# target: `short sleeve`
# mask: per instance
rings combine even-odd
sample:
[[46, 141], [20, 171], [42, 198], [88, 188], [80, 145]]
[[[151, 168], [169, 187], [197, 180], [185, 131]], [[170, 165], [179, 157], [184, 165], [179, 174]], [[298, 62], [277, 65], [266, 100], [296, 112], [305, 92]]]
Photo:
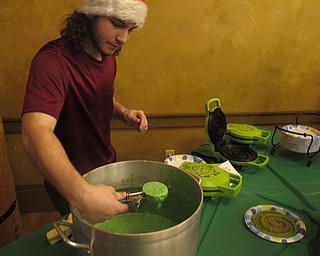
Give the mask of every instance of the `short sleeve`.
[[58, 119], [61, 110], [67, 94], [68, 88], [68, 70], [61, 57], [54, 53], [49, 51], [50, 52], [39, 52], [35, 57], [32, 62], [30, 69], [23, 106], [22, 114], [29, 112], [42, 112], [50, 115]]

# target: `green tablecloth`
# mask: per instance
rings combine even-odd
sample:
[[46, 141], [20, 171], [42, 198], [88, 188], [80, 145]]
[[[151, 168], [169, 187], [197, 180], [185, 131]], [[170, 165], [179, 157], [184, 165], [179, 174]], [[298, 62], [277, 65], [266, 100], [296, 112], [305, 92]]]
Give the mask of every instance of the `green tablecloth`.
[[[306, 154], [300, 154], [291, 152], [282, 148], [277, 148], [274, 156], [270, 156], [270, 161], [266, 167], [259, 169], [251, 167], [243, 168], [239, 171], [243, 177], [243, 183], [241, 192], [236, 198], [213, 200], [205, 197], [202, 213], [198, 240], [199, 244], [197, 256], [208, 256], [212, 255], [227, 256], [246, 256], [250, 255], [269, 256], [315, 256], [320, 255], [320, 233], [319, 229], [320, 221], [320, 154], [313, 158], [311, 166], [307, 168], [307, 159]], [[307, 229], [306, 236], [298, 242], [290, 244], [282, 244], [270, 242], [259, 237], [250, 231], [244, 223], [244, 214], [249, 208], [261, 204], [272, 204], [284, 207], [294, 212], [305, 222]], [[53, 225], [48, 225], [0, 249], [0, 256], [41, 255], [49, 256], [54, 255], [75, 255], [75, 249], [71, 248], [62, 242], [52, 246], [46, 241], [45, 234]], [[260, 153], [269, 154], [271, 147], [260, 147]], [[208, 153], [209, 148], [205, 145], [197, 149], [204, 153]]]
[[[298, 154], [278, 147], [266, 167], [259, 169], [250, 167], [242, 168], [240, 172], [243, 177], [243, 183], [241, 192], [235, 199], [221, 199], [218, 201], [212, 201], [206, 198], [203, 208], [200, 231], [198, 256], [205, 256], [215, 254], [221, 256], [233, 255], [242, 256], [248, 255], [271, 256], [281, 255], [286, 256], [299, 256], [306, 255], [311, 256], [320, 255], [320, 235], [319, 231], [320, 219], [320, 163], [319, 159], [320, 155], [313, 158], [311, 166], [307, 168], [307, 158], [306, 154]], [[305, 222], [307, 229], [306, 236], [301, 240], [295, 243], [289, 244], [280, 244], [271, 242], [258, 237], [247, 228], [244, 222], [244, 214], [250, 207], [262, 204], [272, 204], [278, 206], [284, 207], [295, 213]], [[197, 150], [203, 153], [208, 153], [208, 145], [205, 145]], [[259, 150], [262, 154], [268, 154], [271, 148], [270, 146], [265, 149]]]

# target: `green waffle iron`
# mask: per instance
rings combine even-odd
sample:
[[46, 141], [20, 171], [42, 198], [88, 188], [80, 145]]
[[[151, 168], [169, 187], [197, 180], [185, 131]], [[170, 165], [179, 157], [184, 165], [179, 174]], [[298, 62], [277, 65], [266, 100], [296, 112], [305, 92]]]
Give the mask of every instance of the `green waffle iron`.
[[192, 174], [200, 178], [201, 180], [201, 186], [203, 190], [204, 196], [210, 196], [212, 200], [222, 197], [232, 198], [236, 197], [239, 193], [241, 189], [242, 183], [242, 176], [230, 173], [215, 165], [211, 164], [200, 163], [184, 162], [179, 168]]
[[260, 168], [265, 167], [269, 160], [269, 157], [258, 153], [249, 147], [249, 145], [230, 143], [228, 143], [226, 139], [227, 129], [227, 121], [225, 116], [221, 108], [220, 99], [214, 98], [207, 101], [205, 105], [206, 115], [206, 120], [205, 127], [208, 140], [211, 149], [210, 153], [211, 157], [215, 158], [217, 162], [222, 162], [228, 160], [234, 165], [241, 166], [256, 167]]
[[227, 135], [229, 135], [230, 140], [242, 144], [260, 144], [265, 145], [269, 142], [271, 133], [268, 131], [260, 129], [252, 125], [246, 124], [240, 124], [230, 123], [228, 124], [227, 125]]

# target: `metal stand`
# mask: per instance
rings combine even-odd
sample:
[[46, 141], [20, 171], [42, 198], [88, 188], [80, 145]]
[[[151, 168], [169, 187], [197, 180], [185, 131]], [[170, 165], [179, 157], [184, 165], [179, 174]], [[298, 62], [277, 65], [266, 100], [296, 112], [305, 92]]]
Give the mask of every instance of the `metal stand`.
[[[275, 126], [275, 128], [272, 136], [271, 143], [272, 144], [271, 155], [274, 155], [276, 149], [279, 145], [279, 143], [275, 143], [274, 140], [275, 135], [278, 129], [279, 130], [283, 132], [288, 133], [289, 133], [306, 137], [310, 137], [310, 143], [308, 147], [306, 152], [308, 160], [307, 161], [307, 167], [310, 167], [312, 160], [313, 157], [317, 155], [320, 151], [320, 147], [319, 145], [319, 150], [315, 152], [310, 152], [310, 149], [313, 142], [313, 135], [306, 133], [301, 133], [290, 131], [284, 129], [279, 127], [280, 126]], [[320, 116], [320, 113], [308, 113], [305, 112], [298, 114], [296, 118], [296, 125], [300, 124], [299, 123], [299, 117], [303, 115], [315, 115]]]

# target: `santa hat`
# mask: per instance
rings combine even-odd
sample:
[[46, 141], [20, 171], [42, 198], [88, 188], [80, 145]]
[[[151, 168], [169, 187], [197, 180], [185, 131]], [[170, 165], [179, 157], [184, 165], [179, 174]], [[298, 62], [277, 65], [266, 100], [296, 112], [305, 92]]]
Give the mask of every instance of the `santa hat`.
[[147, 15], [147, 7], [143, 0], [83, 0], [82, 3], [77, 11], [84, 14], [91, 16], [100, 16], [113, 17], [126, 22], [134, 23], [138, 28], [142, 27]]

